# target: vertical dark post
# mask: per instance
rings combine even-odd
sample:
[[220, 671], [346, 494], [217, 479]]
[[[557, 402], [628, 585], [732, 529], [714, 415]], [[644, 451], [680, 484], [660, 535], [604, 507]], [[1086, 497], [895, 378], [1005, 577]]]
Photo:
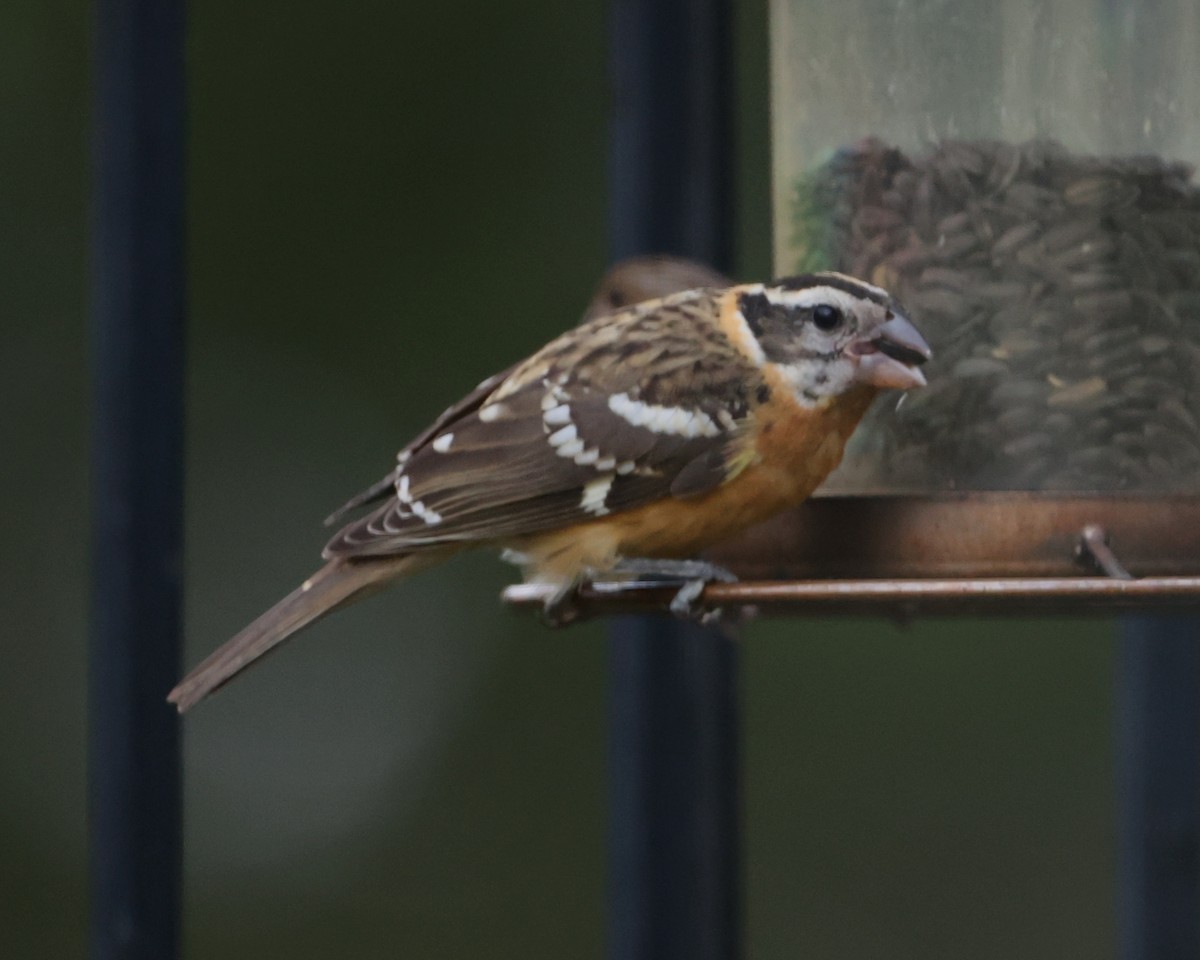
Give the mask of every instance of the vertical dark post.
[[1118, 658], [1117, 703], [1117, 783], [1119, 832], [1118, 883], [1120, 954], [1121, 960], [1183, 960], [1200, 957], [1200, 625], [1195, 618], [1144, 618], [1126, 620]]
[[671, 253], [691, 257], [723, 271], [731, 269], [733, 221], [732, 196], [733, 165], [732, 0], [612, 0], [610, 52], [614, 111], [611, 131], [609, 231], [613, 259], [645, 253]]
[[[609, 956], [617, 960], [728, 960], [738, 955], [740, 947], [737, 668], [736, 647], [718, 632], [663, 618], [619, 618], [611, 632], [610, 762], [611, 778]], [[610, 162], [610, 225], [612, 258], [663, 252], [688, 256], [723, 270], [730, 268], [732, 154], [731, 13], [729, 0], [613, 0], [611, 28], [614, 116]]]
[[94, 960], [168, 960], [178, 953], [180, 866], [180, 790], [178, 722], [164, 697], [178, 676], [181, 604], [183, 343], [184, 339], [184, 9], [182, 0], [96, 0], [93, 9], [93, 187], [91, 355], [92, 359], [91, 494], [93, 549], [89, 684], [90, 957]]

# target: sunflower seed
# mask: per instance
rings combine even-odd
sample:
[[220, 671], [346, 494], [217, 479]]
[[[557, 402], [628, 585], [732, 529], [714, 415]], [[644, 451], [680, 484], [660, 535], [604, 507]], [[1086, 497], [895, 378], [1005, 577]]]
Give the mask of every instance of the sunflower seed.
[[1085, 403], [1098, 397], [1108, 388], [1105, 380], [1097, 375], [1087, 379], [1061, 388], [1051, 393], [1047, 399], [1047, 403], [1051, 406], [1073, 406]]
[[856, 465], [855, 481], [871, 480], [876, 488], [903, 482], [910, 490], [949, 485], [1121, 490], [1152, 483], [1156, 490], [1200, 487], [1200, 427], [1195, 410], [1200, 400], [1200, 197], [1189, 166], [1152, 157], [1088, 157], [1070, 153], [1057, 143], [946, 140], [922, 157], [910, 157], [873, 139], [841, 153], [821, 175], [835, 264], [889, 289], [908, 305], [939, 353], [929, 368], [930, 387], [911, 396], [895, 414], [872, 416], [874, 463]]
[[1008, 228], [997, 240], [993, 245], [991, 251], [994, 262], [998, 262], [1008, 257], [1037, 238], [1041, 231], [1041, 224], [1035, 221], [1029, 221], [1020, 223]]
[[1138, 198], [1138, 188], [1134, 184], [1113, 178], [1099, 176], [1083, 178], [1071, 183], [1063, 192], [1063, 199], [1071, 206], [1101, 208], [1124, 207], [1133, 203]]
[[954, 366], [952, 376], [961, 379], [977, 377], [998, 376], [1006, 375], [1009, 371], [1009, 367], [998, 360], [981, 357], [972, 357], [961, 361]]

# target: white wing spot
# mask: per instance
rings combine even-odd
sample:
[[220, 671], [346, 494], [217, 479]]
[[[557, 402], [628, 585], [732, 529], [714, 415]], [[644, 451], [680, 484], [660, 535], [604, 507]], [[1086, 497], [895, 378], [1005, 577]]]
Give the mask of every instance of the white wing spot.
[[631, 473], [636, 469], [636, 465], [634, 461], [624, 461], [616, 465], [616, 473], [620, 475], [626, 475]]
[[410, 484], [410, 478], [402, 473], [398, 479], [397, 488], [398, 499], [403, 502], [407, 503], [411, 503]]
[[574, 457], [574, 462], [578, 465], [582, 466], [595, 464], [599, 457], [599, 451], [596, 447], [590, 449], [586, 449]]
[[592, 481], [584, 487], [579, 507], [584, 511], [597, 516], [607, 515], [610, 511], [605, 504], [606, 499], [614, 480], [614, 476], [610, 474]]
[[422, 501], [414, 501], [411, 505], [413, 514], [420, 518], [428, 525], [436, 525], [442, 521], [442, 516], [434, 510], [425, 506]]
[[397, 460], [398, 464], [402, 465], [410, 459], [412, 455], [412, 450], [406, 448], [398, 453]]
[[543, 415], [543, 419], [546, 424], [552, 426], [560, 426], [571, 422], [571, 413], [569, 405], [560, 404], [545, 411]]
[[492, 422], [507, 414], [508, 410], [506, 406], [502, 403], [493, 403], [481, 408], [477, 414], [481, 422]]
[[[570, 458], [575, 458], [583, 452], [584, 448], [584, 441], [578, 438], [576, 438], [557, 446], [557, 452], [559, 456]], [[574, 431], [573, 425], [570, 429]]]
[[[548, 442], [555, 447], [561, 447], [570, 443], [577, 442], [577, 431], [574, 424], [570, 424], [549, 435]], [[574, 453], [565, 453], [560, 450], [560, 455], [567, 456], [574, 456]], [[579, 450], [582, 450], [582, 443], [580, 442]]]
[[558, 378], [556, 382], [552, 384], [547, 380], [543, 380], [543, 384], [546, 388], [546, 393], [543, 397], [541, 403], [541, 409], [546, 412], [570, 399], [568, 393], [563, 389], [562, 385], [565, 381], [565, 374]]
[[679, 407], [671, 407], [649, 404], [630, 398], [625, 392], [609, 396], [608, 405], [611, 411], [633, 425], [661, 434], [672, 434], [690, 438], [699, 437], [714, 437], [720, 435], [720, 429], [714, 421], [703, 412]]
[[608, 471], [613, 470], [616, 465], [616, 461], [615, 458], [610, 456], [598, 459], [594, 465], [597, 470], [602, 471]]
[[528, 566], [532, 561], [531, 556], [527, 553], [510, 548], [504, 548], [500, 554], [500, 559], [505, 562], [519, 566]]
[[445, 453], [450, 450], [454, 437], [454, 433], [446, 433], [436, 438], [431, 445], [434, 450], [440, 453]]

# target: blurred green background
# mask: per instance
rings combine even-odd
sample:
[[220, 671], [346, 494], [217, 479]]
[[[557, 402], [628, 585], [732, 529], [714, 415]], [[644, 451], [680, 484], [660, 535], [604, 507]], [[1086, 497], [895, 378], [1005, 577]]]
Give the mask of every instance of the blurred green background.
[[[211, 2], [192, 4], [189, 50], [191, 108], [187, 661], [194, 662], [311, 571], [324, 538], [320, 517], [387, 469], [396, 448], [461, 392], [575, 321], [605, 263], [605, 5], [522, 0], [452, 6], [353, 2], [338, 5]], [[605, 642], [599, 625], [554, 634], [496, 604], [511, 571], [485, 556], [466, 558], [326, 622], [187, 719], [187, 957], [601, 957], [604, 948]], [[753, 957], [1105, 957], [1112, 951], [1111, 625], [1035, 622], [893, 625], [847, 622], [758, 623], [744, 633], [747, 956]], [[85, 940], [86, 353], [88, 7], [79, 0], [13, 0], [0, 6], [0, 279], [3, 454], [5, 652], [0, 670], [0, 957], [79, 957]], [[740, 276], [769, 272], [765, 11], [761, 1], [739, 6]]]

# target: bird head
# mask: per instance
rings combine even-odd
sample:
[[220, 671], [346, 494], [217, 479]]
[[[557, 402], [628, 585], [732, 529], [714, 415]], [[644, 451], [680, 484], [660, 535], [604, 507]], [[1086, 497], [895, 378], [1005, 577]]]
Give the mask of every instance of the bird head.
[[932, 357], [931, 349], [894, 299], [883, 289], [838, 273], [815, 273], [748, 287], [738, 298], [739, 309], [762, 352], [764, 361], [776, 365], [793, 385], [799, 398], [812, 404], [834, 398], [856, 387], [909, 389], [926, 385], [920, 366]]

